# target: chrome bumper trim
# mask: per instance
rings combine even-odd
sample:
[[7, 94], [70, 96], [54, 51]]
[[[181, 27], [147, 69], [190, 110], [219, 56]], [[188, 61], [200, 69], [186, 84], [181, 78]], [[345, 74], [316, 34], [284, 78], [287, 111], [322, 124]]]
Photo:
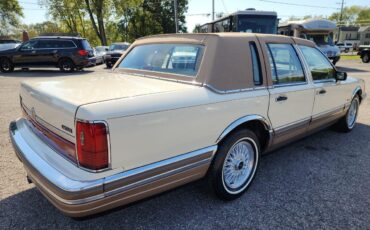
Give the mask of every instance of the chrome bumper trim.
[[[16, 122], [10, 122], [9, 132], [11, 140], [17, 156], [24, 165], [31, 178], [49, 197], [67, 205], [80, 205], [85, 204], [145, 185], [158, 180], [204, 165], [210, 164], [217, 149], [217, 145], [211, 146], [151, 164], [98, 179], [86, 181], [81, 181], [72, 179], [66, 176], [61, 172], [54, 168], [38, 155], [23, 138], [18, 129]], [[60, 195], [55, 193], [52, 189], [68, 194], [78, 194], [93, 189], [102, 192], [95, 195], [84, 197], [80, 199], [67, 199]], [[43, 180], [49, 183], [48, 185]]]

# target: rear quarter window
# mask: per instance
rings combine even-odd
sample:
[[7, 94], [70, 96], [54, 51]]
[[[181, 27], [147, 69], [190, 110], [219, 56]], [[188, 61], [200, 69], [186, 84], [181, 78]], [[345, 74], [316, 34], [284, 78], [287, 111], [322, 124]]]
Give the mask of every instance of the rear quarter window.
[[88, 50], [92, 50], [92, 49], [89, 43], [86, 39], [82, 39], [81, 42], [83, 49]]

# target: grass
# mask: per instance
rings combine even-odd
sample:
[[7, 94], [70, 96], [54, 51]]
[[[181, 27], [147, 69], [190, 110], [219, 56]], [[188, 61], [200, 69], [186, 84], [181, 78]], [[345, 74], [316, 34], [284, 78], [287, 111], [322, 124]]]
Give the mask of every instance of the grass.
[[361, 60], [359, 55], [341, 55], [341, 60]]

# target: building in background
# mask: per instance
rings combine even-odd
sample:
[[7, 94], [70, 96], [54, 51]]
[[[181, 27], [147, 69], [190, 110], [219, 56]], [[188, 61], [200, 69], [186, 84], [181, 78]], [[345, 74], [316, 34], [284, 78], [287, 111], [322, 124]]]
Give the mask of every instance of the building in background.
[[335, 30], [334, 39], [336, 43], [351, 43], [354, 49], [356, 49], [361, 45], [370, 45], [370, 26], [365, 26], [361, 27], [355, 26], [342, 26], [340, 29], [338, 28]]

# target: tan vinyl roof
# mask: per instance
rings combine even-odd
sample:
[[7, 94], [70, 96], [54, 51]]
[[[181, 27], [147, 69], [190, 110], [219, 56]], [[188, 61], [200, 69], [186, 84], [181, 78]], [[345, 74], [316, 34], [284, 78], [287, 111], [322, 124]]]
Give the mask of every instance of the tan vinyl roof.
[[[310, 46], [315, 46], [313, 42], [307, 40], [279, 35], [260, 34], [250, 33], [230, 33], [214, 33], [178, 34], [170, 34], [150, 36], [136, 40], [130, 47], [127, 53], [135, 46], [144, 44], [163, 43], [188, 43], [205, 45], [205, 49], [200, 67], [196, 78], [186, 76], [164, 73], [154, 72], [138, 71], [157, 77], [170, 78], [178, 80], [195, 82], [199, 84], [207, 85], [216, 90], [223, 91], [236, 90], [250, 88], [254, 87], [251, 55], [249, 49], [250, 42], [255, 42], [257, 46], [260, 58], [262, 71], [264, 71], [264, 62], [265, 58], [258, 41], [272, 42], [297, 43]], [[268, 85], [269, 79], [264, 79], [264, 85]], [[129, 70], [122, 70], [127, 72]]]

